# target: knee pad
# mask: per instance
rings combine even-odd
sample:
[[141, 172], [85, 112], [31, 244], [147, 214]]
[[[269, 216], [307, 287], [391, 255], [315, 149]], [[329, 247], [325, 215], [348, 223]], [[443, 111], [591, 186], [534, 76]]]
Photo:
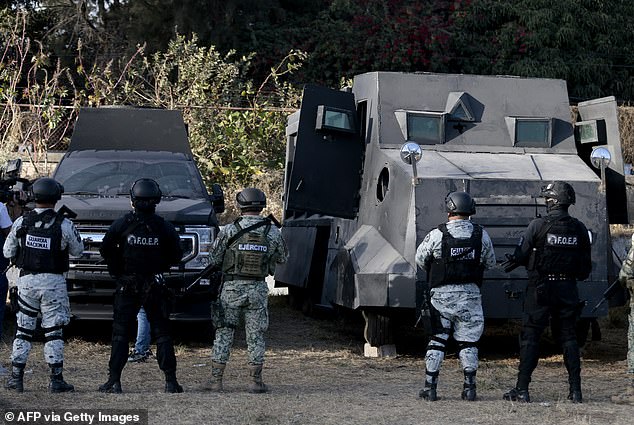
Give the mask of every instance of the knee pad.
[[48, 328], [42, 327], [42, 330], [44, 331], [45, 341], [46, 342], [47, 342], [55, 340], [62, 340], [63, 338], [63, 326], [61, 325], [56, 325], [58, 326], [46, 327]]
[[459, 352], [465, 349], [470, 348], [478, 348], [479, 341], [474, 341], [472, 342], [468, 341], [455, 341], [457, 342], [458, 350]]
[[434, 350], [444, 352], [442, 353], [446, 352], [446, 346], [448, 338], [443, 335], [435, 335], [431, 337], [427, 347], [427, 350]]
[[26, 328], [18, 326], [17, 329], [15, 338], [17, 339], [21, 339], [25, 341], [31, 342], [33, 338], [34, 333], [34, 329]]

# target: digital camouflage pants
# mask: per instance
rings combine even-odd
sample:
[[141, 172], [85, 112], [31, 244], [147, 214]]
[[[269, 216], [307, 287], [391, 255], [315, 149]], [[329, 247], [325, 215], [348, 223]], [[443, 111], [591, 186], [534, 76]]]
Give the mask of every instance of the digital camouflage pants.
[[431, 302], [439, 315], [441, 328], [435, 330], [427, 349], [426, 358], [426, 371], [431, 373], [439, 371], [445, 355], [446, 345], [451, 332], [458, 345], [459, 356], [463, 370], [475, 371], [478, 367], [478, 351], [477, 344], [483, 332], [484, 322], [480, 290], [475, 284], [461, 286], [455, 285], [456, 290], [444, 290], [440, 288], [432, 290]]
[[245, 327], [248, 358], [249, 364], [262, 365], [264, 361], [265, 346], [264, 333], [268, 328], [268, 285], [263, 281], [230, 280], [224, 283], [220, 299], [220, 312], [216, 309], [212, 314], [216, 328], [216, 333], [212, 356], [214, 362], [225, 364], [229, 360], [231, 348], [233, 342], [235, 329], [243, 323]]
[[42, 315], [41, 326], [45, 336], [44, 357], [47, 364], [58, 364], [63, 362], [64, 356], [64, 343], [62, 333], [63, 326], [67, 325], [70, 320], [70, 308], [65, 279], [60, 275], [44, 273], [22, 276], [18, 284], [18, 297], [19, 311], [17, 315], [17, 330], [13, 345], [13, 349], [11, 359], [13, 364], [26, 364], [31, 348], [31, 342], [36, 328], [38, 312]]

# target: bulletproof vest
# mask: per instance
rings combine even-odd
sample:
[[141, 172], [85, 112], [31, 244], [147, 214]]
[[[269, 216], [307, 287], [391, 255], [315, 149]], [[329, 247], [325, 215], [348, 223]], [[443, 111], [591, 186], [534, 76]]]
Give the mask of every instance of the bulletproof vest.
[[[268, 222], [262, 225], [263, 231], [258, 228], [242, 234], [239, 237], [230, 239], [224, 257], [222, 268], [224, 273], [234, 275], [245, 280], [262, 280], [269, 274], [270, 246], [267, 236], [272, 223]], [[238, 219], [233, 223], [239, 233], [242, 229]]]
[[481, 284], [483, 275], [484, 268], [481, 264], [482, 240], [482, 228], [477, 225], [473, 224], [473, 232], [469, 238], [454, 238], [449, 232], [446, 224], [441, 224], [438, 228], [442, 233], [442, 238], [441, 247], [442, 253], [441, 257], [432, 261], [429, 272], [429, 283], [432, 288], [448, 284], [457, 284], [472, 283]]
[[126, 224], [132, 228], [124, 237], [125, 239], [121, 242], [124, 274], [156, 274], [161, 272], [165, 269], [162, 251], [162, 244], [164, 237], [164, 228], [162, 219], [158, 216], [154, 215], [150, 215], [146, 217], [140, 217], [135, 215]]
[[[16, 265], [25, 271], [33, 273], [51, 273], [60, 274], [69, 270], [68, 248], [61, 250], [62, 232], [61, 225], [64, 218], [50, 208], [41, 213], [31, 211], [24, 216], [21, 227], [17, 230], [16, 235], [21, 241], [16, 259]], [[36, 222], [42, 222], [41, 226], [35, 227]], [[43, 227], [48, 223], [52, 223], [47, 228]]]
[[535, 245], [536, 249], [535, 268], [541, 275], [546, 274], [567, 274], [577, 276], [581, 265], [579, 261], [582, 253], [580, 227], [577, 220], [570, 216], [552, 221], [545, 221], [542, 228], [538, 233]]

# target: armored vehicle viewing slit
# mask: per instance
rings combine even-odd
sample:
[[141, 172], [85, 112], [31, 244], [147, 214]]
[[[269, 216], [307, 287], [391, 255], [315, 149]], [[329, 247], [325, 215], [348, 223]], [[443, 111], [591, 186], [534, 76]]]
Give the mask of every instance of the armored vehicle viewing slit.
[[[591, 309], [618, 270], [614, 271], [608, 223], [626, 222], [625, 187], [615, 99], [607, 98], [579, 103], [577, 122], [573, 123], [566, 86], [563, 80], [492, 76], [374, 72], [355, 76], [351, 91], [340, 91], [309, 85], [304, 88], [301, 109], [288, 118], [283, 232], [292, 257], [275, 271], [276, 286], [287, 286], [293, 298], [302, 297], [305, 306], [340, 307], [362, 310], [366, 319], [366, 340], [374, 348], [392, 343], [391, 317], [416, 312], [425, 271], [415, 269], [415, 249], [429, 231], [447, 220], [443, 202], [448, 193], [456, 190], [469, 192], [478, 205], [473, 221], [484, 226], [492, 238], [499, 264], [513, 251], [528, 222], [546, 211], [543, 199], [538, 198], [541, 187], [554, 180], [569, 181], [578, 195], [570, 213], [585, 223], [592, 234], [592, 276], [578, 284], [581, 298], [588, 301], [582, 315], [587, 318], [607, 314], [607, 305], [592, 313]], [[482, 290], [485, 318], [519, 318], [527, 279], [524, 267], [507, 274], [499, 268], [485, 272]], [[401, 147], [412, 142], [422, 153], [419, 161], [411, 165], [401, 160]], [[597, 169], [591, 166], [591, 155], [599, 148], [605, 157], [604, 166]]]

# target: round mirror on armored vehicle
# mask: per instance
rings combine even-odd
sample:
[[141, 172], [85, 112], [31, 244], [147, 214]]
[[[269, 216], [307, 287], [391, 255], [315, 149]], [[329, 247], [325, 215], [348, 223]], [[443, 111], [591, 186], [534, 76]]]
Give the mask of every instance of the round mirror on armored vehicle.
[[412, 159], [415, 163], [421, 160], [422, 154], [422, 149], [417, 143], [413, 142], [407, 142], [401, 146], [400, 153], [401, 159], [407, 164], [412, 164]]
[[590, 156], [592, 165], [596, 168], [600, 169], [602, 166], [607, 168], [611, 161], [611, 155], [609, 150], [606, 147], [600, 146], [594, 148]]

